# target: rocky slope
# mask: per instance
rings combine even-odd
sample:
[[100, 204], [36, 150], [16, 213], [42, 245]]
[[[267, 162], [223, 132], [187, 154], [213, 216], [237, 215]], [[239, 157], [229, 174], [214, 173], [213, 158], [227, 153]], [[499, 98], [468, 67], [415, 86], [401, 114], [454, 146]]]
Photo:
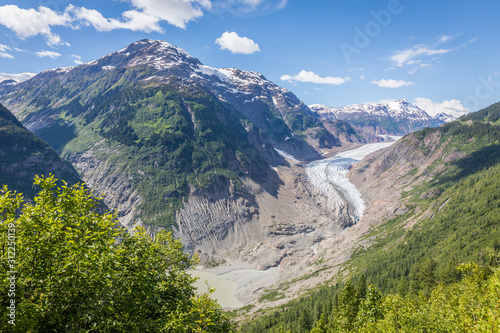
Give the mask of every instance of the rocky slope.
[[398, 135], [404, 135], [428, 127], [437, 127], [447, 122], [454, 120], [452, 116], [441, 114], [433, 118], [423, 110], [403, 99], [384, 104], [361, 104], [351, 105], [341, 108], [332, 108], [321, 105], [310, 105], [311, 109], [327, 119], [336, 119], [346, 121], [357, 130], [373, 134]]
[[32, 198], [35, 194], [35, 190], [32, 186], [35, 175], [45, 175], [54, 174], [58, 179], [65, 180], [69, 185], [81, 181], [75, 169], [66, 161], [60, 158], [56, 152], [47, 144], [35, 136], [22, 125], [9, 110], [0, 105], [0, 184], [9, 186], [9, 190], [15, 190], [24, 194], [27, 199]]
[[[267, 298], [257, 307], [270, 307], [282, 305], [295, 298], [305, 290], [324, 284], [332, 286], [348, 277], [355, 277], [364, 274], [367, 281], [386, 291], [397, 292], [401, 279], [408, 281], [412, 266], [425, 260], [437, 261], [436, 273], [457, 262], [466, 262], [470, 260], [484, 260], [488, 248], [498, 251], [500, 231], [499, 216], [500, 201], [498, 194], [500, 163], [500, 102], [483, 110], [468, 115], [438, 128], [429, 128], [407, 135], [388, 148], [370, 154], [351, 168], [347, 176], [360, 192], [365, 207], [362, 217], [356, 224], [342, 230], [339, 234], [326, 237], [315, 244], [315, 251], [304, 258], [294, 276], [282, 277], [277, 283], [267, 289]], [[286, 305], [270, 316], [279, 316], [288, 310]]]
[[[118, 210], [120, 219], [128, 228], [138, 223], [151, 228], [173, 228], [191, 252], [200, 252], [205, 261], [233, 258], [252, 261], [260, 267], [276, 266], [287, 256], [288, 243], [310, 234], [304, 248], [312, 246], [314, 238], [323, 233], [321, 228], [311, 227], [316, 204], [312, 201], [306, 205], [312, 209], [301, 212], [299, 200], [290, 192], [300, 183], [285, 184], [280, 168], [287, 168], [296, 161], [320, 157], [320, 149], [334, 148], [342, 144], [338, 137], [331, 134], [313, 112], [290, 92], [265, 79], [262, 74], [234, 69], [218, 69], [207, 66], [181, 49], [162, 41], [142, 40], [94, 61], [74, 67], [45, 71], [4, 91], [0, 99], [10, 107], [25, 126], [45, 140], [74, 165], [88, 185], [100, 193], [106, 193], [105, 202], [109, 208]], [[349, 125], [341, 123], [334, 132], [347, 143], [364, 141]], [[272, 213], [271, 201], [276, 205], [284, 192], [288, 200], [281, 213]], [[323, 228], [337, 230], [339, 222], [325, 217], [321, 219]], [[255, 245], [272, 240], [269, 251], [256, 250]]]

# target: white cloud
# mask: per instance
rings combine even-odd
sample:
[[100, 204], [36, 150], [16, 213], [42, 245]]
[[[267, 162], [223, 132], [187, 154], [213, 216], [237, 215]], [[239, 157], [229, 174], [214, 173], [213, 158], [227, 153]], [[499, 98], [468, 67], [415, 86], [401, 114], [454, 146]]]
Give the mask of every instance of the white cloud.
[[73, 62], [78, 65], [83, 64], [81, 56], [74, 54], [73, 54], [70, 56], [74, 58]]
[[171, 24], [184, 29], [186, 27], [186, 23], [195, 19], [203, 16], [202, 8], [211, 9], [211, 4], [210, 0], [130, 0], [134, 7], [141, 10], [144, 14], [156, 19], [166, 21]]
[[61, 54], [57, 52], [51, 51], [44, 50], [36, 52], [36, 55], [39, 57], [49, 57], [53, 59], [55, 59], [61, 56]]
[[455, 38], [455, 36], [443, 35], [439, 37], [438, 43], [445, 43]]
[[347, 82], [352, 79], [349, 77], [333, 77], [329, 76], [325, 77], [321, 77], [311, 71], [302, 70], [298, 74], [294, 76], [286, 75], [281, 76], [281, 81], [288, 81], [309, 82], [311, 83], [322, 84], [339, 85]]
[[124, 20], [110, 19], [104, 17], [99, 11], [92, 9], [88, 9], [84, 7], [77, 7], [70, 5], [67, 10], [73, 14], [75, 20], [86, 26], [93, 26], [97, 31], [106, 32], [118, 29], [125, 29], [135, 31], [139, 31], [150, 32], [154, 31], [159, 32], [163, 32], [163, 29], [159, 25], [160, 18], [133, 10], [122, 13]]
[[403, 50], [396, 51], [390, 58], [390, 59], [394, 66], [399, 67], [403, 67], [403, 66], [419, 64], [425, 61], [426, 62], [432, 61], [432, 57], [430, 60], [428, 57], [442, 55], [462, 48], [468, 45], [476, 40], [476, 37], [463, 44], [453, 48], [443, 48], [437, 47], [441, 44], [444, 44], [456, 38], [456, 36], [443, 35], [438, 37], [437, 42], [433, 44], [419, 44], [415, 45], [410, 48]]
[[421, 44], [420, 45], [416, 45], [409, 49], [405, 50], [397, 51], [390, 59], [394, 64], [395, 66], [400, 67], [417, 63], [422, 61], [420, 60], [415, 60], [415, 58], [425, 56], [439, 55], [447, 53], [453, 51], [450, 49], [433, 49], [432, 47]]
[[3, 44], [0, 44], [0, 52], [9, 51], [12, 49], [8, 46]]
[[49, 8], [41, 6], [37, 10], [33, 9], [22, 9], [15, 5], [6, 5], [4, 6], [0, 6], [0, 24], [5, 26], [14, 32], [19, 37], [23, 39], [39, 35], [45, 37], [47, 44], [52, 46], [66, 43], [61, 40], [60, 36], [51, 31], [51, 26], [69, 26], [71, 22], [71, 19], [68, 13], [57, 13]]
[[7, 58], [14, 59], [14, 58], [11, 54], [3, 52], [0, 52], [0, 58]]
[[415, 98], [414, 104], [426, 112], [433, 117], [440, 113], [445, 113], [451, 115], [455, 117], [459, 117], [470, 112], [470, 110], [463, 105], [461, 101], [454, 99], [444, 101], [440, 103], [438, 102], [434, 102], [427, 98]]
[[376, 81], [372, 81], [369, 83], [385, 88], [395, 88], [406, 87], [416, 84], [413, 82], [405, 81], [401, 80], [387, 79], [383, 79]]
[[123, 12], [121, 19], [106, 18], [97, 10], [69, 5], [64, 12], [56, 12], [49, 8], [41, 6], [36, 9], [23, 9], [15, 5], [0, 6], [0, 24], [5, 26], [14, 32], [19, 38], [23, 39], [40, 35], [44, 37], [48, 46], [70, 45], [63, 41], [60, 36], [52, 31], [52, 27], [63, 26], [78, 29], [81, 25], [94, 27], [97, 31], [110, 31], [116, 29], [126, 29], [134, 31], [154, 32], [164, 32], [158, 23], [164, 21], [184, 29], [189, 21], [203, 16], [203, 9], [211, 9], [211, 0], [127, 0], [134, 9]]
[[10, 54], [4, 51], [9, 51], [12, 49], [8, 46], [3, 44], [0, 44], [0, 58], [7, 58], [14, 59], [14, 57]]
[[214, 42], [220, 45], [221, 50], [228, 50], [232, 53], [247, 54], [251, 54], [260, 51], [259, 45], [252, 40], [246, 37], [241, 37], [235, 32], [230, 32], [226, 31]]

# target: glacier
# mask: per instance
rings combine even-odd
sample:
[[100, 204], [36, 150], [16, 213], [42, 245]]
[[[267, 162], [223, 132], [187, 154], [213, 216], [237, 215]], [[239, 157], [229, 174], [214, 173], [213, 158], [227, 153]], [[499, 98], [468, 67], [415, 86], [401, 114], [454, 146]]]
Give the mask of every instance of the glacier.
[[359, 220], [362, 217], [365, 206], [358, 189], [347, 179], [347, 174], [351, 166], [373, 152], [388, 147], [401, 138], [397, 136], [385, 136], [394, 141], [377, 143], [367, 144], [357, 148], [339, 153], [330, 158], [309, 163], [305, 167], [306, 174], [309, 182], [318, 192], [325, 196], [334, 200], [339, 208], [344, 206], [346, 201], [352, 205], [354, 209], [354, 217]]

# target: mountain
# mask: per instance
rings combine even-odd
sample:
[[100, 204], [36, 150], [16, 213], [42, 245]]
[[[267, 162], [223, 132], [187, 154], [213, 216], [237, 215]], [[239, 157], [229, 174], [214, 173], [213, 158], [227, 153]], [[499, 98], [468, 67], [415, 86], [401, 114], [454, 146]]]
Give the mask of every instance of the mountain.
[[455, 121], [457, 118], [451, 115], [444, 113], [440, 113], [435, 116], [434, 115], [434, 119], [436, 119], [443, 122], [443, 123], [447, 123], [453, 121]]
[[22, 73], [16, 74], [12, 74], [0, 73], [0, 93], [5, 89], [17, 84], [21, 82], [23, 82], [31, 78], [36, 75], [36, 73], [24, 72]]
[[[334, 317], [335, 305], [332, 299], [345, 300], [345, 286], [352, 282], [357, 288], [371, 284], [386, 294], [400, 294], [396, 296], [388, 295], [388, 305], [395, 300], [390, 297], [406, 298], [412, 305], [428, 299], [433, 288], [436, 293], [472, 275], [471, 271], [460, 271], [456, 268], [460, 263], [477, 262], [480, 279], [469, 280], [478, 284], [499, 269], [500, 261], [500, 197], [498, 193], [500, 182], [500, 102], [480, 111], [472, 113], [437, 128], [427, 128], [408, 135], [389, 147], [371, 154], [351, 168], [348, 178], [359, 190], [366, 206], [364, 213], [358, 224], [348, 229], [329, 247], [323, 250], [324, 258], [310, 264], [316, 268], [295, 279], [304, 281], [303, 285], [315, 288], [299, 298], [268, 311], [261, 318], [252, 318], [240, 328], [242, 332], [271, 332], [276, 330], [309, 331], [323, 317], [323, 325]], [[270, 291], [287, 298], [289, 284], [283, 283]], [[452, 308], [456, 306], [445, 294], [438, 305]], [[478, 305], [481, 310], [494, 308], [494, 303]], [[308, 330], [297, 330], [304, 322], [308, 323]], [[486, 293], [482, 285], [477, 292]], [[422, 318], [421, 322], [426, 322], [429, 318]]]
[[[266, 208], [277, 199], [284, 181], [278, 176], [279, 167], [288, 166], [293, 159], [305, 160], [319, 157], [318, 149], [338, 146], [343, 143], [328, 131], [314, 112], [289, 91], [267, 80], [262, 74], [234, 69], [218, 69], [207, 66], [181, 49], [163, 41], [142, 40], [98, 59], [78, 66], [45, 71], [4, 91], [0, 98], [15, 114], [27, 128], [46, 141], [78, 170], [89, 187], [106, 195], [105, 202], [110, 209], [116, 209], [123, 224], [130, 227], [136, 224], [146, 225], [152, 231], [161, 228], [172, 228], [191, 252], [200, 251], [207, 261], [240, 254], [235, 249], [251, 246], [271, 239], [267, 225], [291, 222], [268, 214]], [[365, 140], [344, 122], [335, 133], [345, 133], [346, 140]], [[266, 262], [263, 267], [276, 264], [285, 252], [277, 258], [262, 254]], [[293, 228], [292, 236], [307, 229], [301, 224]], [[291, 209], [283, 209], [285, 216], [294, 216]], [[301, 221], [311, 222], [299, 215]]]
[[9, 190], [16, 190], [17, 192], [24, 193], [26, 198], [33, 198], [35, 194], [35, 190], [32, 186], [35, 175], [48, 175], [52, 173], [59, 179], [64, 180], [69, 184], [73, 184], [80, 181], [78, 174], [71, 164], [61, 159], [58, 155], [49, 145], [38, 138], [24, 127], [16, 118], [13, 114], [2, 105], [0, 105], [0, 181], [1, 185], [8, 185]]
[[452, 119], [452, 117], [444, 114], [439, 115], [439, 117], [433, 118], [424, 111], [404, 99], [382, 104], [359, 104], [351, 105], [341, 108], [332, 108], [321, 105], [310, 105], [311, 110], [315, 111], [321, 116], [330, 119], [339, 119], [347, 122], [357, 130], [375, 134], [394, 135], [404, 135], [428, 127], [438, 127]]

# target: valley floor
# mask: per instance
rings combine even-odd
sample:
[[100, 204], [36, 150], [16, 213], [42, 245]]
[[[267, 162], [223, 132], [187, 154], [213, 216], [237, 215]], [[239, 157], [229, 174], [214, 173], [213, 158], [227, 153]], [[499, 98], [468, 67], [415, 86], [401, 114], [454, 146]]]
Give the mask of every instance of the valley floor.
[[356, 240], [367, 230], [354, 223], [359, 223], [363, 213], [364, 205], [361, 194], [347, 177], [348, 170], [355, 163], [371, 153], [389, 146], [401, 137], [389, 137], [391, 141], [350, 147], [350, 150], [330, 152], [326, 153], [327, 158], [307, 163], [293, 160], [289, 160], [291, 167], [277, 167], [278, 174], [283, 183], [276, 198], [263, 193], [259, 199], [259, 204], [262, 227], [273, 235], [265, 242], [261, 243], [250, 249], [242, 250], [237, 260], [226, 259], [226, 263], [215, 268], [199, 267], [193, 274], [201, 278], [196, 283], [200, 291], [206, 291], [206, 282], [211, 286], [216, 288], [215, 296], [224, 308], [232, 309], [251, 304], [255, 306], [253, 310], [279, 305], [295, 297], [303, 291], [316, 285], [338, 273], [338, 265], [348, 259]]

